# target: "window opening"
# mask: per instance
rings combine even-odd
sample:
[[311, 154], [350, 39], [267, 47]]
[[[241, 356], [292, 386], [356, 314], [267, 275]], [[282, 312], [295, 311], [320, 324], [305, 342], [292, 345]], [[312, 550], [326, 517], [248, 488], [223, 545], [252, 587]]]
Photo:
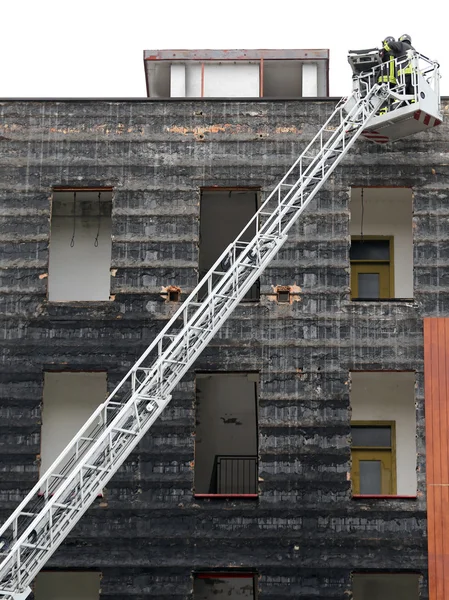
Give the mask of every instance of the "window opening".
[[98, 600], [100, 595], [100, 589], [101, 573], [92, 571], [42, 571], [36, 577], [33, 588], [35, 600]]
[[387, 301], [413, 298], [414, 288], [413, 263], [413, 196], [411, 188], [399, 187], [359, 187], [351, 187], [350, 198], [350, 218], [349, 229], [351, 237], [351, 299], [355, 301]]
[[195, 456], [195, 469], [194, 482], [196, 495], [223, 495], [258, 496], [258, 438], [257, 421], [258, 373], [197, 373]]
[[51, 229], [49, 263], [48, 294], [50, 301], [93, 301], [110, 300], [110, 271], [112, 240], [112, 189], [98, 190], [64, 190], [54, 189], [52, 200]]
[[[43, 474], [50, 466], [91, 415], [105, 399], [107, 395], [107, 372], [45, 372], [43, 394], [40, 461], [40, 473]], [[69, 456], [65, 462], [69, 462]], [[96, 424], [91, 427], [94, 429]]]
[[353, 600], [419, 600], [419, 587], [420, 575], [417, 573], [352, 573]]
[[411, 498], [416, 497], [417, 489], [416, 407], [415, 396], [416, 373], [412, 371], [350, 371], [350, 399], [352, 420], [351, 427], [352, 481], [353, 495], [397, 495]]
[[277, 295], [277, 299], [278, 303], [290, 303], [290, 292], [288, 291], [282, 290], [278, 290]]
[[195, 574], [194, 579], [193, 594], [194, 600], [254, 600], [256, 597], [256, 574], [245, 572], [209, 572]]
[[168, 298], [170, 302], [179, 302], [180, 298], [180, 292], [177, 290], [170, 290], [168, 293]]
[[[199, 277], [203, 277], [230, 243], [238, 236], [254, 215], [258, 208], [258, 192], [254, 190], [202, 190], [201, 196], [200, 219]], [[245, 296], [243, 301], [258, 301], [260, 297], [260, 282], [256, 281]], [[250, 241], [256, 233], [256, 227], [254, 222], [244, 234], [243, 241]], [[206, 294], [206, 290], [200, 293], [200, 297]]]

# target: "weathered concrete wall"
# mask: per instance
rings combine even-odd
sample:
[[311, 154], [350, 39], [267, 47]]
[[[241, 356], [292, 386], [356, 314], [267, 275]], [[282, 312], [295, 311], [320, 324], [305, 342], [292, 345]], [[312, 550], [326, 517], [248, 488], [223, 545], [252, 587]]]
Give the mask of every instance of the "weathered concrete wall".
[[[346, 599], [352, 570], [412, 569], [424, 573], [421, 598], [427, 598], [422, 333], [422, 315], [446, 315], [449, 311], [448, 257], [449, 250], [447, 125], [386, 148], [360, 142], [291, 233], [289, 241], [261, 280], [261, 303], [240, 305], [195, 366], [195, 370], [260, 370], [260, 501], [199, 501], [193, 498], [194, 373], [186, 377], [164, 415], [109, 485], [105, 497], [96, 503], [51, 561], [52, 567], [102, 569], [102, 598], [190, 598], [192, 569], [242, 567], [260, 571], [260, 598]], [[268, 193], [327, 117], [334, 102], [224, 102], [220, 101], [134, 102], [34, 102], [5, 102], [0, 105], [0, 304], [2, 341], [0, 427], [0, 517], [6, 517], [37, 479], [43, 370], [108, 370], [108, 386], [113, 387], [175, 310], [160, 291], [167, 285], [179, 285], [185, 295], [197, 282], [200, 186], [259, 186]], [[350, 469], [348, 372], [360, 369], [416, 370], [418, 499], [352, 501], [348, 476]], [[415, 303], [352, 303], [349, 298], [349, 187], [353, 186], [412, 186], [414, 190]], [[56, 185], [113, 187], [112, 301], [102, 303], [50, 304], [46, 301], [51, 187]], [[291, 305], [273, 302], [273, 286], [295, 284], [302, 290]]]

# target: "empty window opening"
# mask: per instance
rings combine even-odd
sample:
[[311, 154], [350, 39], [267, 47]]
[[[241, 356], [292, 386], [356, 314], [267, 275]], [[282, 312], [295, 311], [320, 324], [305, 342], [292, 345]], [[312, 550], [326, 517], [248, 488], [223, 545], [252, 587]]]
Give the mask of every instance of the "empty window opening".
[[[41, 439], [40, 473], [44, 474], [65, 447], [107, 396], [106, 372], [44, 372], [44, 380]], [[69, 462], [69, 456], [65, 462]]]
[[256, 495], [258, 491], [257, 479], [258, 475], [258, 436], [257, 423], [258, 373], [222, 373], [208, 374], [197, 374], [196, 385], [197, 389], [196, 396], [197, 408], [196, 413], [195, 468], [194, 481], [196, 494], [229, 495]]
[[171, 302], [179, 302], [180, 300], [180, 291], [178, 290], [169, 290], [168, 295], [168, 300]]
[[278, 303], [290, 303], [290, 292], [287, 290], [278, 290], [277, 293], [277, 299]]
[[[253, 190], [203, 190], [201, 194], [200, 221], [200, 238], [199, 261], [200, 278], [203, 277], [230, 243], [233, 242], [254, 215], [258, 208], [258, 192]], [[260, 292], [259, 280], [251, 288], [244, 298], [245, 302], [251, 300], [255, 301], [259, 300]], [[253, 238], [256, 232], [255, 223], [243, 234], [242, 240], [248, 242]], [[227, 270], [228, 266], [225, 263], [222, 268]]]
[[219, 573], [212, 573], [196, 574], [194, 577], [193, 596], [195, 600], [245, 600], [243, 599], [254, 600], [256, 597], [256, 577], [254, 573], [233, 573], [229, 572]]
[[420, 575], [413, 573], [391, 573], [387, 574], [352, 574], [353, 592], [353, 600], [419, 600], [419, 585]]
[[34, 583], [34, 596], [35, 600], [98, 600], [100, 595], [100, 587], [101, 573], [97, 572], [86, 572], [78, 571], [74, 572], [64, 571], [45, 571], [38, 574]]
[[352, 411], [351, 434], [352, 473], [351, 471], [352, 489], [354, 495], [394, 495], [415, 496], [417, 490], [416, 467], [416, 426], [415, 403], [415, 374], [411, 372], [351, 372], [351, 407]]
[[53, 191], [49, 264], [48, 293], [49, 301], [97, 301], [110, 300], [110, 291], [111, 234], [112, 230], [111, 212], [112, 208], [112, 191], [108, 189], [102, 191], [80, 189], [75, 191], [63, 191], [57, 190]]
[[282, 60], [264, 60], [263, 65], [263, 78], [262, 93], [264, 97], [272, 98], [276, 97], [281, 98], [292, 98], [318, 96], [323, 97], [327, 95], [327, 90], [326, 67], [324, 61], [310, 62], [312, 61]]
[[351, 263], [351, 297], [355, 300], [372, 300], [405, 299], [413, 298], [413, 245], [412, 222], [412, 190], [407, 188], [352, 188], [350, 201], [351, 221], [350, 225], [351, 241], [350, 259]]

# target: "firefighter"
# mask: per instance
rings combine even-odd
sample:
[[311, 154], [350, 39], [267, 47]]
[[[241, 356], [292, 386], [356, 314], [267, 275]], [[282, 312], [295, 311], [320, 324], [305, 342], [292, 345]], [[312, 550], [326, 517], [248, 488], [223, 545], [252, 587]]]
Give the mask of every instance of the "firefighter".
[[408, 34], [402, 34], [397, 42], [391, 42], [390, 47], [397, 61], [397, 75], [398, 79], [404, 76], [405, 90], [405, 94], [414, 95], [415, 90], [412, 81], [413, 66], [409, 54], [410, 52], [415, 50], [412, 45], [411, 38]]
[[[396, 44], [395, 38], [391, 36], [387, 36], [382, 42], [382, 47], [380, 51], [380, 55], [382, 62], [380, 69], [380, 73], [378, 77], [378, 83], [382, 84], [387, 83], [389, 88], [395, 87], [396, 83], [395, 56], [391, 46], [392, 44]], [[385, 114], [388, 110], [388, 105], [384, 105], [380, 110], [380, 114]]]

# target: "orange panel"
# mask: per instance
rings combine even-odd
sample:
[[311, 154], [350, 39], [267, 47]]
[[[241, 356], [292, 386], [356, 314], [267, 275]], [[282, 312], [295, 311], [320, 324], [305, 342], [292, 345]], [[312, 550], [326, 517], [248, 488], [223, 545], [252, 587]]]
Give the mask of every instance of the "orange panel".
[[449, 318], [424, 318], [424, 364], [425, 386], [426, 444], [427, 498], [429, 577], [429, 600], [448, 600], [449, 594], [449, 440]]

